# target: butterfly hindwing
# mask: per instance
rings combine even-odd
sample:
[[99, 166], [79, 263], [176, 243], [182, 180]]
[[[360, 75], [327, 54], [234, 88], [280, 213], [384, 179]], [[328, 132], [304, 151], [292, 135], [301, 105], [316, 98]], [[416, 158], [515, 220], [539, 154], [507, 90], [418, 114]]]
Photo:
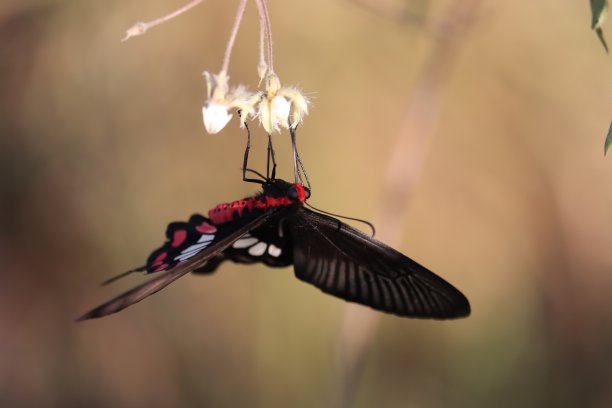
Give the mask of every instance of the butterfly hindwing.
[[[263, 224], [280, 209], [272, 209], [249, 218], [244, 218], [226, 223], [216, 227], [213, 240], [206, 246], [187, 258], [168, 266], [161, 274], [110, 300], [81, 316], [78, 320], [97, 318], [117, 312], [155, 293], [182, 276], [197, 269], [201, 268], [212, 258], [221, 253], [240, 237]], [[185, 250], [195, 243], [185, 247], [186, 240], [176, 240], [182, 244], [176, 247], [172, 246], [175, 231], [184, 226], [179, 223], [172, 223], [168, 228], [167, 234], [168, 242], [150, 256], [149, 260], [155, 260], [155, 253], [159, 257], [164, 248], [173, 250], [183, 248], [180, 252], [186, 254]], [[149, 261], [146, 266], [148, 271]], [[204, 231], [204, 226], [200, 232]]]
[[221, 239], [229, 232], [233, 230], [232, 226], [224, 226], [218, 227], [212, 224], [211, 220], [199, 214], [195, 214], [190, 217], [189, 222], [173, 222], [168, 225], [166, 232], [166, 241], [162, 246], [151, 253], [147, 260], [145, 268], [147, 273], [157, 272], [171, 269], [178, 264], [193, 257]]
[[298, 278], [316, 286], [325, 292], [353, 302], [364, 304], [375, 309], [402, 316], [443, 319], [467, 316], [470, 312], [469, 302], [463, 294], [450, 284], [421, 265], [388, 246], [333, 218], [301, 207], [290, 223], [290, 229], [293, 241], [293, 253], [295, 273]]
[[279, 221], [283, 211], [280, 214], [272, 217], [264, 224], [252, 230], [235, 241], [222, 252], [218, 254], [205, 265], [193, 272], [196, 273], [210, 273], [214, 271], [220, 263], [226, 260], [230, 260], [236, 263], [250, 264], [259, 262], [272, 267], [283, 267], [291, 265], [293, 261], [291, 238], [288, 234], [284, 234]]

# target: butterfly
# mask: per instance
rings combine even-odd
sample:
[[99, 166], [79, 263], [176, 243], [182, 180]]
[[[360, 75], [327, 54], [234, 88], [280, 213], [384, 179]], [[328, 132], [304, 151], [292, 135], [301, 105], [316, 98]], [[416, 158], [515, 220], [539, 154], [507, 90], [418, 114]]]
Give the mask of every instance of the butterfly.
[[174, 222], [168, 225], [165, 244], [150, 254], [145, 265], [118, 276], [137, 271], [158, 275], [82, 315], [78, 320], [92, 319], [115, 313], [157, 292], [187, 273], [204, 274], [212, 273], [225, 261], [247, 264], [260, 263], [273, 267], [285, 267], [293, 265], [296, 277], [317, 287], [325, 293], [384, 312], [406, 317], [448, 319], [464, 317], [470, 314], [470, 302], [459, 290], [423, 266], [392, 248], [331, 216], [308, 209], [304, 205], [311, 191], [300, 183], [289, 183], [280, 179], [268, 179], [261, 183], [263, 191], [254, 196], [218, 205], [208, 212], [208, 218], [195, 213], [187, 222]]

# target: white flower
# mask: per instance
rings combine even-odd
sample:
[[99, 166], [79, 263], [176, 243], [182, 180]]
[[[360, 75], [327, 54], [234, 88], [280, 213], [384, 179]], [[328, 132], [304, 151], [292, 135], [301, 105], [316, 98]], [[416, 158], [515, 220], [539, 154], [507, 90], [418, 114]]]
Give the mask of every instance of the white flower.
[[282, 96], [278, 95], [273, 98], [271, 102], [272, 120], [284, 126], [288, 125], [289, 115], [290, 110], [291, 106], [289, 102]]
[[218, 103], [212, 102], [211, 103], [205, 104], [202, 110], [204, 126], [209, 134], [215, 134], [222, 130], [227, 124], [233, 115], [228, 113], [228, 109], [227, 106]]
[[207, 98], [202, 109], [203, 120], [207, 133], [214, 134], [220, 132], [229, 122], [233, 116], [230, 112], [231, 109], [238, 109], [240, 116], [240, 126], [244, 127], [248, 118], [257, 116], [267, 133], [280, 132], [281, 128], [294, 129], [301, 123], [308, 112], [308, 100], [296, 87], [281, 87], [280, 81], [277, 75], [267, 73], [265, 91], [254, 93], [250, 92], [242, 85], [229, 89], [229, 78], [224, 71], [216, 75], [208, 72], [203, 72], [207, 86]]
[[240, 116], [240, 127], [243, 128], [249, 116], [254, 117], [256, 113], [255, 106], [262, 100], [262, 93], [250, 93], [244, 86], [240, 85], [230, 92], [229, 98], [231, 107], [238, 109]]
[[240, 126], [243, 127], [248, 117], [255, 115], [255, 106], [261, 99], [261, 93], [251, 93], [243, 85], [229, 90], [229, 78], [225, 72], [222, 72], [217, 75], [203, 72], [207, 86], [207, 99], [204, 104], [202, 111], [204, 125], [208, 133], [215, 134], [222, 130], [227, 124], [233, 115], [229, 113], [229, 109], [238, 109], [240, 112]]
[[277, 95], [270, 100], [269, 98], [265, 98], [261, 101], [258, 114], [262, 125], [269, 134], [275, 131], [280, 133], [280, 129], [279, 125], [288, 128], [288, 123], [290, 108], [290, 104], [284, 97]]
[[291, 121], [290, 125], [294, 130], [302, 122], [304, 118], [308, 113], [308, 105], [309, 101], [301, 92], [301, 91], [294, 87], [288, 87], [279, 89], [278, 95], [282, 95], [290, 102], [291, 106]]
[[308, 113], [308, 101], [297, 88], [289, 87], [281, 87], [280, 81], [275, 74], [271, 74], [267, 77], [266, 84], [266, 91], [260, 103], [258, 113], [261, 124], [268, 133], [276, 132], [280, 132], [280, 127], [295, 129], [303, 120], [304, 116]]

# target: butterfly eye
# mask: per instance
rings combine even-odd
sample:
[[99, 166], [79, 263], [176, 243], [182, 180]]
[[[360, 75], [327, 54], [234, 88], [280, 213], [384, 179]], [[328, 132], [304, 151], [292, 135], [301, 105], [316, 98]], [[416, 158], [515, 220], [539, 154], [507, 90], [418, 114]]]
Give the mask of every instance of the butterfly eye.
[[300, 184], [294, 184], [296, 185], [291, 185], [287, 190], [287, 196], [293, 200], [300, 201], [298, 202], [302, 202], [304, 201], [310, 197], [310, 190], [307, 188]]
[[288, 197], [292, 199], [297, 200], [298, 198], [298, 193], [296, 188], [294, 187], [296, 186], [290, 186], [287, 192]]

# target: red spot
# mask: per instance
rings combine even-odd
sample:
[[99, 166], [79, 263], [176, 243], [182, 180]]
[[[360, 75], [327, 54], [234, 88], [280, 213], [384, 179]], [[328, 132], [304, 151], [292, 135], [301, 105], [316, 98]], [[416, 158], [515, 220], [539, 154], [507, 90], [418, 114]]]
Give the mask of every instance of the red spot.
[[217, 231], [217, 228], [213, 226], [207, 222], [203, 222], [202, 224], [196, 227], [196, 229], [198, 232], [205, 233], [213, 233]]
[[152, 264], [152, 266], [156, 266], [162, 263], [165, 258], [166, 258], [167, 254], [167, 252], [164, 252], [159, 255], [155, 259]]
[[175, 231], [173, 236], [173, 240], [171, 244], [172, 247], [177, 247], [181, 245], [185, 240], [187, 236], [187, 231], [185, 230], [179, 230]]
[[231, 221], [235, 219], [235, 213], [237, 213], [238, 217], [242, 217], [245, 208], [252, 210], [256, 205], [255, 198], [247, 198], [228, 203], [219, 204], [209, 211], [208, 215], [212, 222], [216, 225]]
[[294, 185], [297, 193], [297, 197], [300, 202], [304, 202], [306, 199], [306, 193], [304, 188], [302, 184], [298, 183]]
[[266, 196], [264, 201], [258, 203], [257, 207], [263, 209], [269, 208], [272, 207], [287, 206], [293, 204], [293, 200], [287, 197], [276, 198], [272, 197]]
[[156, 272], [164, 270], [169, 267], [169, 266], [170, 265], [165, 263], [161, 265], [154, 270], [154, 272]]
[[[295, 200], [285, 196], [285, 197], [276, 198], [268, 196], [260, 196], [256, 198], [252, 197], [243, 199], [228, 203], [219, 204], [208, 212], [208, 216], [211, 220], [213, 224], [217, 225], [222, 224], [243, 216], [244, 210], [247, 209], [250, 211], [257, 209], [263, 210], [274, 207], [288, 206], [294, 204]], [[301, 203], [306, 200], [306, 193], [302, 184], [294, 184], [298, 195], [298, 199]], [[200, 231], [198, 228], [198, 231], [207, 233], [209, 231]]]

